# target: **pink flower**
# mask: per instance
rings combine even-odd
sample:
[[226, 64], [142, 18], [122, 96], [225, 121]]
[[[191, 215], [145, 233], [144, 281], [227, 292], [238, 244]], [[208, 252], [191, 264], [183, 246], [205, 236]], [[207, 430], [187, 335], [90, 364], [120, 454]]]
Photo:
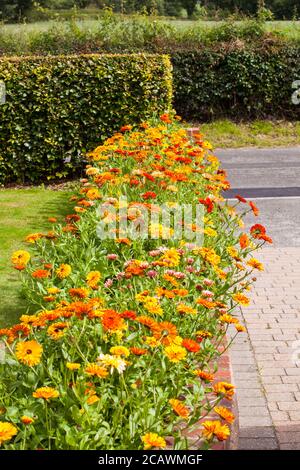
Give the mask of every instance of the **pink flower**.
[[110, 288], [112, 286], [113, 282], [113, 280], [111, 279], [107, 279], [104, 284], [104, 285], [106, 288]]
[[108, 254], [107, 257], [108, 260], [116, 260], [118, 257], [118, 255], [116, 254]]
[[191, 266], [187, 266], [186, 271], [190, 273], [193, 273], [195, 270], [195, 268]]
[[150, 256], [155, 257], [160, 255], [161, 254], [160, 250], [156, 249], [158, 250], [151, 250], [149, 253]]
[[150, 278], [152, 278], [156, 277], [158, 273], [154, 270], [151, 270], [147, 272], [147, 276]]
[[188, 258], [187, 259], [187, 263], [190, 264], [190, 265], [194, 263], [194, 259], [190, 257]]
[[211, 297], [215, 294], [214, 293], [208, 290], [203, 290], [202, 293], [203, 296], [206, 297]]
[[124, 278], [125, 277], [125, 273], [123, 272], [119, 272], [116, 277], [117, 277], [118, 280], [120, 280]]
[[227, 314], [227, 309], [223, 308], [221, 309], [219, 309], [219, 313], [222, 314]]
[[203, 278], [203, 282], [206, 286], [210, 287], [209, 286], [213, 285], [214, 281], [207, 278], [205, 278], [204, 280]]
[[140, 264], [140, 268], [145, 269], [149, 267], [149, 263], [145, 261]]

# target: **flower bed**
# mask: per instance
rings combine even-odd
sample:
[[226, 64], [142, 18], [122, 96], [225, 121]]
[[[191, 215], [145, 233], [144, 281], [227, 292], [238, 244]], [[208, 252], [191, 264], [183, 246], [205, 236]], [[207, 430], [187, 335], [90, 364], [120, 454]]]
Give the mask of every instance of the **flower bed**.
[[[7, 449], [139, 449], [164, 448], [185, 449], [192, 445], [186, 436], [198, 427], [198, 437], [191, 447], [210, 448], [216, 440], [225, 441], [230, 434], [229, 424], [234, 420], [233, 414], [219, 402], [223, 399], [232, 399], [234, 386], [224, 381], [214, 381], [215, 366], [224, 349], [221, 344], [230, 324], [234, 324], [237, 334], [245, 329], [233, 315], [236, 305], [250, 303], [245, 292], [251, 288], [253, 269], [264, 269], [251, 253], [270, 239], [261, 225], [254, 225], [248, 234], [241, 232], [243, 215], [249, 211], [259, 214], [256, 206], [238, 196], [235, 205], [226, 204], [220, 193], [230, 187], [209, 144], [198, 134], [190, 142], [185, 131], [167, 115], [163, 115], [160, 122], [154, 126], [144, 123], [133, 130], [127, 125], [88, 155], [90, 162], [77, 194], [73, 198], [76, 207], [63, 224], [55, 224], [52, 232], [31, 234], [25, 240], [33, 246], [34, 254], [20, 249], [12, 255], [13, 266], [21, 272], [28, 298], [39, 307], [35, 315], [23, 315], [18, 325], [0, 331], [7, 352], [0, 368], [1, 375], [0, 394], [0, 443]], [[159, 215], [164, 207], [175, 208], [182, 203], [201, 206], [204, 215], [188, 228], [196, 238], [200, 233], [205, 238], [201, 244], [176, 236], [176, 224], [171, 227], [158, 221], [145, 224], [146, 214]], [[124, 220], [134, 231], [124, 233]], [[104, 225], [109, 229], [106, 238], [101, 231]], [[141, 228], [146, 226], [147, 236], [141, 236]]]

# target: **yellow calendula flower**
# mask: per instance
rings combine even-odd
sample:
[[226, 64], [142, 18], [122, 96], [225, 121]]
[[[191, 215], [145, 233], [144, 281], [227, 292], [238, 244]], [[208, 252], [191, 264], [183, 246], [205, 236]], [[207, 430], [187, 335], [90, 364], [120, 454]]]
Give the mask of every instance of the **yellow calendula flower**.
[[100, 170], [97, 168], [93, 167], [89, 167], [88, 169], [87, 167], [86, 174], [88, 176], [92, 176], [98, 174]]
[[183, 402], [177, 399], [170, 399], [169, 402], [172, 408], [177, 415], [184, 419], [188, 419], [189, 417], [189, 409], [185, 406]]
[[145, 342], [149, 347], [153, 348], [157, 347], [160, 343], [159, 340], [152, 336], [148, 337], [146, 337]]
[[184, 347], [174, 344], [171, 345], [166, 347], [164, 351], [165, 354], [171, 362], [176, 363], [180, 362], [182, 360], [186, 357], [187, 353], [186, 349]]
[[99, 378], [104, 378], [108, 376], [108, 372], [106, 368], [95, 363], [91, 363], [87, 365], [85, 369], [85, 373], [91, 376], [95, 376]]
[[34, 340], [30, 341], [23, 341], [18, 343], [16, 347], [16, 356], [19, 361], [23, 364], [30, 366], [30, 367], [38, 365], [40, 362], [43, 350], [42, 346]]
[[262, 271], [264, 270], [264, 265], [260, 261], [255, 258], [251, 258], [251, 259], [247, 261], [247, 265], [255, 269], [259, 269], [257, 270]]
[[93, 189], [88, 190], [86, 194], [87, 199], [92, 200], [96, 200], [101, 198], [100, 192], [95, 188], [91, 188]]
[[129, 349], [123, 346], [115, 346], [110, 348], [110, 352], [112, 355], [119, 356], [123, 356], [127, 357], [131, 354], [130, 353]]
[[214, 266], [216, 266], [220, 263], [221, 259], [219, 255], [218, 256], [213, 248], [211, 248], [203, 247], [199, 249], [199, 254], [202, 256], [203, 260], [209, 263]]
[[37, 389], [32, 395], [35, 398], [39, 398], [43, 399], [47, 401], [51, 399], [59, 397], [59, 392], [53, 388], [51, 387], [45, 386], [47, 387], [42, 387]]
[[235, 259], [238, 258], [239, 258], [238, 251], [235, 247], [231, 246], [229, 247], [227, 247], [227, 251], [230, 256]]
[[222, 418], [230, 424], [234, 422], [235, 418], [234, 414], [227, 408], [222, 406], [218, 406], [214, 408], [214, 411]]
[[237, 293], [232, 296], [233, 300], [237, 302], [237, 303], [241, 305], [246, 306], [250, 305], [250, 299], [248, 297], [241, 293]]
[[154, 297], [148, 297], [146, 301], [144, 301], [144, 307], [149, 313], [158, 315], [162, 315], [163, 313], [163, 311], [159, 303], [158, 299], [157, 299]]
[[57, 276], [61, 279], [65, 279], [66, 278], [71, 274], [72, 270], [71, 266], [67, 264], [61, 264], [57, 270], [56, 271]]
[[208, 440], [212, 440], [215, 437], [220, 441], [226, 440], [230, 435], [230, 431], [227, 425], [223, 424], [219, 421], [206, 421], [202, 423], [203, 428], [204, 428], [202, 432], [203, 436]]
[[72, 371], [80, 369], [81, 365], [79, 363], [75, 363], [67, 362], [66, 365], [67, 368]]
[[87, 275], [86, 280], [86, 281], [89, 287], [93, 288], [91, 289], [96, 289], [98, 286], [99, 282], [101, 278], [101, 273], [98, 271], [92, 271]]
[[56, 287], [49, 287], [51, 288], [47, 288], [47, 290], [48, 294], [55, 295], [59, 293], [60, 291], [60, 289]]
[[208, 227], [204, 229], [204, 234], [205, 234], [210, 237], [217, 237], [218, 235], [218, 233], [216, 232], [217, 231], [209, 227]]
[[5, 422], [0, 422], [0, 446], [6, 441], [8, 441], [12, 439], [18, 432], [17, 428], [13, 425], [11, 423]]
[[170, 267], [175, 267], [179, 265], [180, 261], [180, 254], [179, 254], [177, 249], [173, 248], [170, 249], [165, 251], [160, 258], [164, 265]]
[[12, 255], [11, 260], [14, 265], [19, 265], [26, 266], [30, 260], [30, 253], [24, 250], [17, 250], [19, 251], [15, 251]]
[[166, 447], [166, 443], [165, 439], [159, 436], [158, 434], [150, 432], [141, 437], [142, 440], [144, 444], [144, 449], [147, 450], [154, 448], [162, 449]]

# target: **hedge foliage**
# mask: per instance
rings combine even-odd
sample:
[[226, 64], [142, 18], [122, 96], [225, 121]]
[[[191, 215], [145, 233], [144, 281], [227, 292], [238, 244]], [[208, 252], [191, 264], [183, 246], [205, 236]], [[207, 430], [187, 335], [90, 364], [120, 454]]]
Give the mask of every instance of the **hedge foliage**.
[[187, 119], [199, 121], [223, 117], [230, 117], [237, 119], [269, 117], [269, 118], [284, 117], [291, 119], [300, 119], [300, 107], [292, 103], [293, 82], [300, 79], [300, 46], [282, 46], [277, 48], [258, 49], [254, 50], [236, 47], [229, 49], [208, 49], [185, 52], [177, 52], [172, 55], [172, 61], [174, 69], [174, 104], [177, 112]]
[[123, 122], [136, 122], [150, 117], [155, 113], [167, 111], [170, 107], [172, 95], [171, 66], [169, 58], [165, 56], [137, 54], [133, 55], [92, 55], [45, 57], [0, 58], [0, 80], [4, 81], [6, 86], [6, 103], [0, 106], [0, 184], [17, 181], [39, 182], [43, 179], [57, 178], [74, 174], [82, 163], [82, 152], [90, 150], [105, 139], [112, 130], [118, 130]]

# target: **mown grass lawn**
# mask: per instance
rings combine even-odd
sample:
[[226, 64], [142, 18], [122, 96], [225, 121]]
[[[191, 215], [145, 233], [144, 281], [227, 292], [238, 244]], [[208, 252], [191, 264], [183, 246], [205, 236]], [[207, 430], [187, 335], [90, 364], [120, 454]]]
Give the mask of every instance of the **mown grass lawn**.
[[200, 131], [205, 135], [205, 138], [211, 142], [215, 148], [236, 148], [252, 146], [263, 148], [264, 147], [295, 146], [300, 145], [300, 122], [277, 121], [259, 120], [247, 123], [241, 123], [237, 124], [229, 120], [218, 120], [211, 123], [199, 124], [193, 123], [190, 125], [200, 127]]
[[[47, 217], [63, 217], [71, 210], [72, 204], [68, 204], [69, 196], [71, 192], [67, 190], [53, 190], [41, 188], [31, 188], [29, 189], [4, 189], [0, 190], [0, 292], [1, 296], [0, 311], [0, 327], [15, 323], [21, 314], [25, 313], [27, 308], [26, 301], [21, 297], [19, 273], [13, 270], [11, 266], [10, 259], [11, 254], [15, 249], [25, 248], [24, 238], [28, 233], [39, 231], [47, 231], [51, 230], [51, 222], [50, 224]], [[26, 250], [28, 246], [26, 243]]]

